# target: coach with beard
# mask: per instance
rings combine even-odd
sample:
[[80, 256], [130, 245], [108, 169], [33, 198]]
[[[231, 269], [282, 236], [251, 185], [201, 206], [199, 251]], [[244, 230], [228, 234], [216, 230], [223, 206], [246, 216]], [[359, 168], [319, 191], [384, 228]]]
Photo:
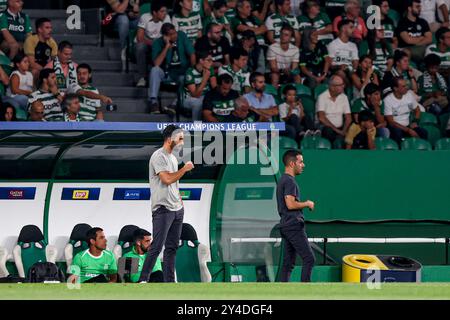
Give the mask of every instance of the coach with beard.
[[169, 125], [164, 129], [163, 134], [164, 143], [162, 147], [153, 153], [149, 162], [149, 175], [151, 195], [151, 207], [153, 222], [153, 231], [154, 239], [146, 258], [143, 266], [139, 282], [149, 282], [149, 278], [158, 257], [164, 245], [165, 247], [163, 257], [163, 273], [165, 282], [175, 282], [175, 258], [181, 234], [184, 214], [184, 210], [179, 188], [179, 181], [186, 173], [194, 168], [193, 164], [190, 160], [178, 171], [178, 162], [173, 152], [177, 152], [182, 148], [184, 140], [184, 135], [182, 130], [178, 127], [174, 125]]

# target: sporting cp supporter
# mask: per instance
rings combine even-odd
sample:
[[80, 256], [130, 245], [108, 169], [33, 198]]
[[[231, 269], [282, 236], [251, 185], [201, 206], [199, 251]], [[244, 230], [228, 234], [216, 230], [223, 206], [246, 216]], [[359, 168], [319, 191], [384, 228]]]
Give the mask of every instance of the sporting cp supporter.
[[63, 121], [63, 114], [60, 103], [64, 100], [62, 95], [58, 89], [56, 82], [56, 75], [53, 69], [46, 68], [41, 70], [38, 82], [38, 90], [32, 93], [29, 98], [29, 104], [33, 104], [34, 101], [39, 100], [43, 103], [44, 107], [44, 119], [48, 121]]

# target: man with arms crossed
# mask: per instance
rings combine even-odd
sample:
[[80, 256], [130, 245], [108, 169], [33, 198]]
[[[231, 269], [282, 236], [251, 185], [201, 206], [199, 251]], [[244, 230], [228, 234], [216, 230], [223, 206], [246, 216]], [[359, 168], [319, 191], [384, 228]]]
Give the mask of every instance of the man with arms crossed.
[[295, 265], [296, 255], [299, 254], [303, 261], [301, 277], [301, 282], [310, 282], [312, 269], [315, 262], [315, 257], [309, 244], [307, 235], [305, 232], [305, 223], [302, 209], [308, 208], [314, 210], [315, 203], [309, 200], [301, 203], [299, 188], [294, 177], [301, 174], [305, 166], [301, 151], [295, 150], [287, 150], [283, 156], [283, 162], [285, 166], [285, 172], [282, 176], [277, 185], [277, 198], [278, 212], [280, 216], [280, 228], [281, 236], [285, 244], [284, 254], [281, 277], [281, 282], [289, 282], [292, 271]]
[[151, 195], [151, 204], [154, 240], [145, 260], [139, 280], [139, 282], [149, 282], [150, 273], [153, 269], [158, 256], [162, 250], [163, 244], [165, 247], [163, 257], [163, 273], [165, 282], [175, 282], [175, 257], [181, 235], [184, 212], [183, 205], [179, 189], [179, 181], [185, 173], [193, 169], [193, 164], [190, 160], [178, 171], [178, 162], [173, 152], [178, 152], [183, 145], [184, 135], [181, 129], [174, 125], [168, 125], [163, 132], [163, 136], [164, 142], [163, 147], [154, 152], [150, 158], [149, 167], [149, 175]]

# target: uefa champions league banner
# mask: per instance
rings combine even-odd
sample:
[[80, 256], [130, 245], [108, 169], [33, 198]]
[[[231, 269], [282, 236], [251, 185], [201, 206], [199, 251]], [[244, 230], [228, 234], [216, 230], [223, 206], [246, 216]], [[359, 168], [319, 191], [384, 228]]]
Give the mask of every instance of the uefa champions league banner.
[[178, 125], [182, 129], [188, 131], [257, 131], [263, 130], [268, 131], [285, 131], [285, 122], [259, 122], [247, 123], [243, 122], [229, 123], [184, 122], [122, 122], [0, 122], [0, 130], [29, 131], [61, 131], [78, 130], [87, 131], [91, 130], [96, 131], [162, 131], [167, 125], [172, 124]]

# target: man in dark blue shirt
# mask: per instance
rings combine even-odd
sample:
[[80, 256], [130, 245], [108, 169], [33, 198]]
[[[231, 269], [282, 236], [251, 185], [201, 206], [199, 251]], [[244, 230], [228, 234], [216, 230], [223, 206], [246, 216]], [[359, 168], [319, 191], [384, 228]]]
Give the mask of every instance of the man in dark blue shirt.
[[278, 212], [281, 218], [280, 223], [280, 229], [285, 248], [283, 262], [281, 278], [281, 282], [289, 282], [290, 276], [295, 264], [297, 254], [301, 257], [303, 262], [301, 278], [301, 282], [310, 282], [312, 269], [315, 262], [315, 257], [309, 244], [305, 229], [304, 215], [302, 209], [307, 208], [314, 210], [314, 202], [308, 200], [301, 203], [299, 189], [294, 176], [301, 174], [305, 166], [301, 152], [297, 150], [287, 150], [283, 156], [283, 162], [285, 166], [285, 171], [277, 185], [277, 198]]

